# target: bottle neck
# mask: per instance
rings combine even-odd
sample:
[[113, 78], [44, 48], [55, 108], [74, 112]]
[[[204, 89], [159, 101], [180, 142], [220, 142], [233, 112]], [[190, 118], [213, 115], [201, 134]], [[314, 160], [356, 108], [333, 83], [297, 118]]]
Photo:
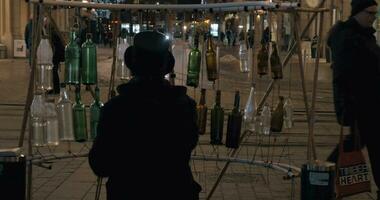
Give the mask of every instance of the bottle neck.
[[201, 105], [205, 105], [205, 91], [203, 88], [201, 91], [201, 95], [199, 104]]
[[215, 104], [219, 106], [220, 106], [221, 102], [221, 95], [220, 91], [217, 91], [215, 100]]
[[234, 105], [234, 109], [239, 109], [240, 105], [240, 96], [239, 92], [236, 92], [235, 94]]
[[208, 51], [213, 50], [212, 39], [211, 35], [209, 38], [208, 36], [207, 46], [207, 50], [210, 50]]
[[64, 100], [68, 99], [68, 97], [67, 92], [65, 88], [61, 88], [60, 91], [60, 98], [62, 99], [66, 99]]
[[77, 92], [75, 93], [76, 97], [76, 102], [77, 104], [81, 104], [81, 99], [80, 92]]
[[75, 33], [73, 30], [70, 34], [70, 42], [74, 43], [75, 41]]

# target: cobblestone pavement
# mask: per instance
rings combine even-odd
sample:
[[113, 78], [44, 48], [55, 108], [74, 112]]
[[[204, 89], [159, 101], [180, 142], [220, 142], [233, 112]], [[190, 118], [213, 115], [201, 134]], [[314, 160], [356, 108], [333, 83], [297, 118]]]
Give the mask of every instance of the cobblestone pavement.
[[[284, 71], [284, 79], [275, 84], [275, 91], [268, 97], [267, 101], [272, 107], [276, 107], [278, 94], [291, 97], [295, 108], [295, 126], [288, 130], [284, 128], [283, 133], [273, 136], [264, 136], [252, 134], [247, 135], [236, 155], [242, 161], [262, 161], [266, 163], [277, 162], [299, 167], [306, 162], [307, 138], [308, 131], [302, 93], [301, 83], [298, 66], [294, 61]], [[245, 163], [231, 163], [211, 199], [222, 200], [231, 200], [256, 199], [260, 200], [279, 199], [300, 199], [300, 179], [288, 180], [283, 179], [285, 172]], [[91, 171], [85, 157], [74, 157], [65, 159], [54, 159], [49, 163], [43, 165], [52, 165], [51, 169], [33, 166], [32, 192], [33, 200], [80, 200], [94, 199], [96, 187], [96, 178]], [[23, 112], [30, 72], [25, 59], [0, 60], [0, 148], [5, 148], [17, 146], [20, 133]], [[322, 62], [319, 72], [316, 110], [315, 139], [318, 159], [324, 160], [328, 154], [338, 142], [338, 127], [335, 121], [332, 104], [331, 75], [329, 65]], [[240, 73], [236, 47], [227, 49], [221, 48], [221, 58], [220, 81], [213, 84], [207, 81], [205, 69], [202, 74], [202, 87], [207, 89], [206, 101], [209, 108], [212, 107], [215, 94], [214, 90], [219, 87], [222, 91], [222, 105], [228, 112], [232, 108], [234, 91], [239, 89], [241, 93], [241, 108], [245, 105], [249, 93], [251, 77], [247, 74]], [[232, 151], [222, 146], [212, 146], [208, 144], [210, 134], [200, 136], [200, 142], [193, 154], [195, 159], [191, 161], [194, 176], [202, 186], [201, 199], [206, 198], [226, 162], [223, 158], [228, 158]], [[76, 155], [88, 152], [91, 142], [79, 144], [75, 143], [61, 143], [58, 147], [33, 149], [33, 157], [41, 156], [47, 158], [52, 158], [64, 155], [70, 155], [68, 149]], [[98, 48], [98, 70], [102, 99], [105, 103], [107, 98], [109, 81], [112, 61], [111, 56], [111, 49]], [[185, 54], [180, 43], [174, 49], [176, 56], [176, 61], [177, 84], [184, 85], [186, 68], [181, 65], [187, 61], [182, 59]], [[268, 76], [260, 78], [255, 76], [257, 92], [257, 101], [261, 98], [270, 80]], [[308, 58], [309, 63], [305, 67], [309, 105], [311, 100], [312, 80], [314, 69]], [[348, 198], [354, 200], [366, 200], [375, 199], [376, 188], [373, 184], [373, 192], [356, 195]], [[92, 100], [89, 92], [84, 92], [82, 95], [84, 104], [89, 105]], [[188, 93], [198, 101], [200, 90], [189, 88]], [[27, 138], [25, 138], [23, 151], [27, 154]], [[105, 187], [102, 186], [101, 199], [105, 199]], [[219, 158], [219, 162], [211, 158]], [[73, 94], [73, 88], [69, 91]]]

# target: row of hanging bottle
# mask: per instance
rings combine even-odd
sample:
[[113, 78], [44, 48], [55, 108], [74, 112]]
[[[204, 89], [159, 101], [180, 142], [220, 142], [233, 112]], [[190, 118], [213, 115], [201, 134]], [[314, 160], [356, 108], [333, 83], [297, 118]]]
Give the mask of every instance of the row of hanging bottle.
[[90, 107], [90, 135], [88, 135], [88, 129], [85, 105], [81, 102], [80, 87], [78, 84], [75, 90], [75, 103], [73, 104], [69, 98], [68, 93], [65, 88], [65, 84], [61, 84], [60, 96], [57, 104], [54, 103], [54, 99], [47, 99], [42, 91], [35, 94], [30, 108], [32, 133], [32, 145], [39, 147], [48, 145], [51, 146], [58, 146], [60, 141], [72, 141], [83, 142], [94, 139], [97, 134], [97, 126], [100, 114], [100, 110], [103, 104], [100, 100], [98, 87], [95, 88], [95, 94], [94, 99]]
[[[232, 110], [228, 115], [225, 146], [229, 148], [238, 148], [240, 143], [241, 129], [255, 132], [259, 134], [269, 135], [271, 133], [281, 132], [283, 125], [287, 128], [292, 128], [293, 124], [293, 106], [289, 97], [285, 100], [283, 96], [279, 96], [279, 101], [275, 110], [272, 112], [268, 103], [265, 103], [261, 111], [257, 114], [255, 98], [255, 89], [252, 85], [250, 92], [243, 114], [240, 108], [240, 91], [235, 91], [234, 106]], [[224, 109], [221, 105], [221, 91], [217, 89], [216, 93], [214, 106], [211, 110], [210, 129], [210, 144], [217, 145], [222, 145], [224, 124]], [[207, 119], [208, 108], [206, 104], [206, 89], [202, 88], [200, 100], [197, 106], [197, 122], [199, 129], [199, 133], [203, 135], [206, 133]]]
[[[96, 45], [92, 42], [91, 38], [91, 34], [86, 34], [86, 40], [80, 48], [76, 40], [76, 36], [74, 31], [70, 33], [70, 39], [69, 43], [65, 46], [65, 67], [64, 82], [67, 84], [78, 84], [93, 85], [97, 83], [97, 62]], [[47, 38], [42, 38], [38, 46], [37, 51], [36, 85], [37, 90], [47, 91], [53, 89], [53, 51], [50, 43]]]

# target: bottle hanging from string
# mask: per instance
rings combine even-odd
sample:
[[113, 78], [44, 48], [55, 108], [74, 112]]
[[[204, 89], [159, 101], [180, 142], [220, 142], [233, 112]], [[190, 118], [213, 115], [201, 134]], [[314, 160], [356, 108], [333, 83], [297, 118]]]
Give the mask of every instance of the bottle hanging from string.
[[74, 31], [70, 32], [70, 40], [68, 44], [66, 45], [65, 50], [65, 83], [68, 84], [79, 84], [80, 82], [79, 77], [80, 79], [80, 48], [76, 41], [76, 36]]
[[198, 87], [199, 82], [199, 78], [201, 61], [201, 53], [198, 48], [199, 40], [198, 35], [195, 35], [194, 42], [193, 46], [189, 54], [188, 63], [187, 79], [186, 84], [188, 86], [194, 87], [194, 88]]
[[52, 90], [53, 88], [53, 63], [52, 61], [53, 57], [53, 53], [52, 48], [48, 39], [46, 38], [42, 38], [38, 46], [37, 51], [37, 57], [36, 78], [36, 82], [35, 80], [37, 90], [41, 90], [45, 91]]
[[32, 134], [33, 132], [32, 138], [32, 142], [33, 146], [38, 146], [36, 147], [45, 146], [47, 143], [46, 128], [46, 114], [45, 99], [44, 94], [40, 91], [38, 91], [34, 96], [30, 109], [31, 118]]
[[86, 85], [92, 85], [97, 83], [97, 61], [96, 46], [92, 41], [92, 35], [89, 33], [87, 33], [86, 37], [86, 41], [87, 42], [83, 43], [81, 51], [82, 51], [82, 66], [81, 64], [82, 70], [82, 74], [81, 80], [82, 78], [82, 83]]
[[222, 91], [218, 90], [216, 92], [215, 102], [214, 106], [211, 111], [211, 115], [210, 138], [210, 144], [215, 145], [222, 145], [223, 132], [224, 122], [224, 110], [222, 106], [221, 108], [221, 92]]
[[278, 79], [282, 79], [283, 77], [283, 69], [282, 64], [280, 60], [279, 54], [277, 48], [277, 46], [275, 42], [272, 42], [272, 49], [273, 49], [272, 53], [270, 57], [271, 69], [272, 74], [272, 78], [276, 80]]
[[209, 81], [213, 81], [214, 82], [218, 77], [217, 65], [216, 60], [216, 54], [213, 47], [214, 46], [213, 43], [212, 35], [210, 34], [208, 34], [207, 46], [206, 53], [206, 60], [207, 76]]
[[291, 101], [291, 99], [289, 96], [285, 101], [283, 111], [284, 109], [284, 124], [285, 128], [292, 128], [293, 126], [293, 105]]
[[266, 45], [264, 44], [262, 44], [262, 46], [258, 53], [258, 62], [257, 60], [258, 73], [260, 76], [260, 77], [267, 74], [268, 72], [268, 53], [269, 53]]
[[130, 74], [128, 69], [125, 64], [124, 58], [124, 54], [129, 45], [126, 38], [124, 37], [120, 37], [116, 40], [118, 41], [117, 50], [117, 76], [122, 80], [129, 80], [130, 78]]
[[81, 102], [80, 87], [81, 86], [77, 85], [75, 90], [76, 100], [74, 106], [73, 104], [74, 122], [74, 130], [75, 140], [78, 142], [83, 142], [87, 141], [88, 136], [87, 135], [87, 129], [86, 114], [85, 105]]
[[99, 120], [100, 114], [100, 110], [102, 106], [103, 108], [103, 104], [100, 100], [99, 88], [100, 87], [96, 86], [95, 91], [95, 98], [93, 102], [90, 107], [90, 136], [93, 141], [97, 135], [97, 128]]
[[276, 108], [274, 112], [273, 113], [271, 121], [271, 131], [274, 132], [281, 132], [282, 130], [284, 119], [284, 98], [283, 96], [279, 96], [279, 103], [278, 103]]
[[244, 39], [240, 41], [239, 50], [240, 66], [240, 72], [245, 73], [249, 72], [248, 56], [248, 51], [246, 41], [245, 39]]
[[57, 112], [56, 107], [54, 103], [54, 99], [50, 99], [52, 100], [47, 101], [45, 105], [46, 107], [46, 134], [47, 144], [50, 146], [55, 146], [59, 145], [59, 128], [58, 123]]
[[242, 115], [240, 111], [240, 95], [239, 91], [236, 91], [235, 93], [234, 106], [232, 111], [228, 116], [227, 130], [226, 137], [226, 147], [231, 148], [237, 148], [239, 147], [241, 131], [242, 117]]
[[197, 122], [199, 129], [199, 133], [203, 135], [206, 131], [207, 119], [207, 114], [208, 108], [206, 104], [206, 89], [202, 88], [201, 91], [201, 95], [199, 103], [197, 106]]
[[265, 103], [261, 112], [261, 117], [260, 115], [262, 127], [262, 132], [264, 135], [268, 135], [270, 134], [271, 126], [271, 111], [270, 107], [268, 103]]
[[244, 120], [244, 129], [246, 130], [255, 131], [256, 110], [257, 106], [256, 105], [256, 101], [255, 92], [256, 94], [255, 84], [252, 84], [251, 88], [250, 89], [250, 93], [245, 106], [244, 111], [243, 122]]
[[68, 96], [68, 94], [65, 88], [65, 84], [61, 83], [60, 97], [57, 104], [57, 111], [59, 130], [59, 136], [60, 140], [65, 141], [74, 141], [75, 139], [74, 135], [73, 114], [73, 105]]

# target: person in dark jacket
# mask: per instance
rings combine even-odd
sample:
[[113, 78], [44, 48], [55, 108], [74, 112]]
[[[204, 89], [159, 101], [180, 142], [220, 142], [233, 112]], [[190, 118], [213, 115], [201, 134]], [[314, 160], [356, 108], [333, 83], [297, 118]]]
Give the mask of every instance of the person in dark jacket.
[[96, 175], [102, 177], [108, 177], [107, 186], [107, 200], [122, 199], [139, 199], [192, 200], [199, 199], [200, 185], [194, 180], [189, 163], [192, 151], [196, 146], [198, 139], [198, 128], [196, 124], [196, 102], [186, 94], [186, 88], [182, 86], [173, 86], [163, 77], [174, 68], [174, 57], [169, 51], [169, 42], [162, 33], [151, 31], [146, 31], [137, 34], [134, 38], [134, 45], [129, 47], [125, 53], [125, 62], [132, 73], [133, 77], [128, 83], [119, 85], [117, 89], [119, 94], [110, 100], [102, 107], [98, 129], [98, 134], [89, 153], [89, 163], [91, 168]]
[[[352, 8], [350, 17], [347, 21], [339, 22], [330, 30], [330, 34], [328, 40], [328, 44], [331, 49], [332, 57], [334, 104], [338, 123], [343, 126], [347, 126], [351, 127], [351, 133], [356, 129], [359, 134], [362, 147], [366, 146], [368, 152], [373, 174], [374, 180], [377, 186], [380, 187], [380, 146], [377, 139], [379, 130], [378, 125], [378, 117], [373, 117], [380, 113], [380, 49], [377, 45], [374, 35], [375, 31], [372, 26], [376, 18], [377, 10], [377, 3], [373, 0], [352, 0], [351, 4]], [[352, 149], [355, 142], [353, 134], [346, 136], [344, 145], [347, 150]], [[336, 147], [327, 160], [336, 162], [338, 155], [338, 148]], [[378, 199], [380, 199], [380, 195], [378, 191]]]

